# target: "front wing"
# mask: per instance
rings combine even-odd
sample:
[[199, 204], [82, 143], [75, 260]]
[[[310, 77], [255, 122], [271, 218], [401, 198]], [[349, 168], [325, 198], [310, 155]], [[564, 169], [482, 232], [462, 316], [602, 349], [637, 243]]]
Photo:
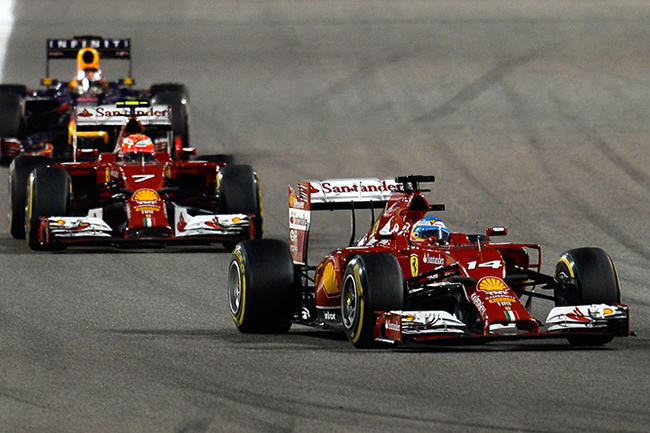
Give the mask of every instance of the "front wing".
[[102, 218], [94, 216], [66, 217], [42, 217], [39, 232], [39, 243], [46, 245], [105, 245], [150, 244], [202, 244], [232, 242], [247, 239], [254, 238], [252, 215], [238, 214], [226, 214], [189, 216], [185, 213], [183, 224], [167, 231], [143, 231], [133, 236], [116, 235], [115, 231]]
[[408, 311], [398, 310], [377, 312], [378, 316], [375, 328], [375, 341], [389, 343], [422, 342], [438, 342], [451, 339], [513, 339], [536, 338], [565, 338], [572, 335], [602, 335], [629, 336], [629, 307], [625, 305], [594, 304], [577, 306], [555, 307], [548, 314], [545, 326], [533, 331], [520, 330], [511, 325], [499, 323], [489, 324], [484, 333], [470, 332], [467, 326], [454, 315], [446, 311]]

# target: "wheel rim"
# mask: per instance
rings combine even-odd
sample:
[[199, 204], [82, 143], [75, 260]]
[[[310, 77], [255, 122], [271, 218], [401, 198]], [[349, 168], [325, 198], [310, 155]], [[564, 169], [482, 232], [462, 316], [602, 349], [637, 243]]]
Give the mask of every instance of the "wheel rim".
[[561, 306], [571, 305], [571, 301], [567, 298], [570, 296], [569, 287], [567, 287], [566, 282], [572, 280], [573, 276], [571, 270], [566, 263], [561, 263], [558, 267], [555, 278], [562, 283], [561, 287], [555, 290], [555, 298], [556, 305]]
[[239, 316], [241, 311], [243, 291], [241, 281], [241, 273], [239, 264], [236, 260], [231, 263], [229, 272], [228, 285], [229, 306], [233, 315]]
[[353, 328], [357, 316], [358, 294], [355, 280], [352, 276], [348, 276], [344, 282], [343, 287], [342, 321], [345, 327], [349, 329]]

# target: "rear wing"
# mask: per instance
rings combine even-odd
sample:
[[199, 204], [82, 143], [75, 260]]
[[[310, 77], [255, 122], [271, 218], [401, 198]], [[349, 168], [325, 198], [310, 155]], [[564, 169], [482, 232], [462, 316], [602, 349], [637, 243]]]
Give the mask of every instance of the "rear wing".
[[63, 59], [76, 59], [79, 51], [84, 48], [92, 48], [96, 50], [102, 58], [128, 60], [129, 64], [128, 69], [128, 76], [132, 77], [131, 50], [131, 42], [130, 38], [123, 39], [113, 38], [103, 38], [99, 36], [76, 36], [71, 39], [46, 39], [46, 46], [47, 57], [46, 70], [46, 77], [50, 77], [50, 60]]
[[319, 181], [298, 181], [296, 191], [289, 185], [289, 225], [291, 252], [294, 263], [301, 264], [307, 264], [307, 251], [311, 217], [311, 211], [317, 210], [360, 209], [383, 209], [394, 192], [404, 191], [404, 184], [398, 182], [394, 179], [357, 178], [355, 179], [334, 179]]
[[168, 147], [172, 140], [172, 108], [168, 105], [150, 105], [148, 101], [121, 101], [111, 105], [87, 106], [75, 106], [73, 113], [74, 121], [70, 123], [69, 132], [69, 141], [72, 145], [75, 158], [79, 150], [79, 137], [101, 137], [107, 145], [110, 137], [117, 139], [122, 128], [128, 128], [131, 123], [135, 124], [137, 130], [143, 128], [145, 133], [155, 139], [161, 136], [165, 139]]
[[[92, 130], [105, 129], [105, 127], [118, 126], [124, 125], [128, 120], [131, 114], [131, 109], [127, 106], [120, 106], [112, 105], [102, 105], [91, 107], [75, 107], [75, 119], [78, 130]], [[167, 105], [153, 105], [137, 107], [135, 111], [135, 116], [144, 126], [153, 125], [160, 127], [166, 127], [171, 130], [171, 107]]]

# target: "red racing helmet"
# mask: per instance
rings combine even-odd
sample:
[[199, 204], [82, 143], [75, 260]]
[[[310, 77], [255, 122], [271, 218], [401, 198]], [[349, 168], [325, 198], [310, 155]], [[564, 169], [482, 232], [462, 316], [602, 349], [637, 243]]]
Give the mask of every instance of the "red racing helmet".
[[141, 134], [132, 134], [123, 139], [120, 150], [123, 155], [134, 154], [155, 154], [155, 147], [151, 139], [147, 135]]

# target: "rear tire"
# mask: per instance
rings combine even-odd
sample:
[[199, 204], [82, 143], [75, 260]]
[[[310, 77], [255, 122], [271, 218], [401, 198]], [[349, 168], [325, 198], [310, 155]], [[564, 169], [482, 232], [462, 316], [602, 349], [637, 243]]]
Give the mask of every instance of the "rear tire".
[[12, 92], [4, 86], [0, 86], [0, 164], [5, 165], [9, 165], [11, 159], [7, 154], [7, 150], [5, 146], [4, 139], [9, 138], [22, 138], [24, 131], [24, 99], [22, 95], [16, 92]]
[[343, 278], [341, 298], [341, 315], [344, 329], [347, 337], [356, 348], [368, 348], [377, 346], [374, 340], [374, 329], [377, 319], [376, 311], [386, 311], [403, 309], [405, 300], [405, 279], [401, 268], [396, 258], [390, 254], [380, 253], [367, 253], [357, 255], [348, 263]]
[[9, 173], [10, 209], [9, 219], [10, 231], [13, 237], [17, 239], [25, 239], [26, 234], [25, 229], [26, 193], [29, 174], [36, 168], [45, 166], [53, 161], [47, 157], [20, 155], [13, 160], [10, 166]]
[[232, 254], [229, 267], [228, 286], [229, 307], [235, 325], [242, 333], [284, 333], [289, 330], [299, 301], [294, 267], [288, 244], [278, 240], [246, 240], [237, 244]]
[[19, 138], [21, 134], [21, 128], [23, 124], [24, 112], [24, 101], [22, 96], [16, 93], [11, 93], [0, 91], [0, 137], [7, 138]]
[[[561, 288], [555, 290], [556, 305], [561, 306], [601, 304], [617, 304], [621, 302], [620, 287], [616, 270], [612, 260], [604, 250], [594, 247], [572, 249], [562, 254], [556, 265], [555, 277], [561, 284]], [[615, 338], [611, 335], [585, 335], [568, 337], [569, 342], [574, 345], [603, 345]]]
[[[151, 104], [171, 105], [172, 113], [172, 128], [175, 138], [180, 136], [183, 147], [189, 147], [190, 138], [189, 135], [189, 93], [185, 85], [176, 83], [165, 83], [161, 84], [155, 84], [150, 87], [151, 99]], [[176, 159], [180, 155], [176, 155], [175, 143], [171, 143], [171, 150], [172, 158]]]
[[39, 241], [40, 217], [62, 216], [66, 216], [68, 213], [70, 194], [70, 184], [71, 182], [69, 173], [64, 169], [56, 167], [41, 167], [32, 171], [29, 178], [27, 189], [27, 225], [26, 229], [28, 245], [34, 250], [49, 250], [59, 248], [53, 243], [42, 243]]
[[254, 215], [252, 222], [255, 234], [254, 239], [261, 239], [263, 236], [263, 212], [261, 192], [257, 175], [251, 166], [247, 165], [230, 165], [222, 168], [219, 177], [219, 194], [222, 212], [230, 214], [238, 213]]

